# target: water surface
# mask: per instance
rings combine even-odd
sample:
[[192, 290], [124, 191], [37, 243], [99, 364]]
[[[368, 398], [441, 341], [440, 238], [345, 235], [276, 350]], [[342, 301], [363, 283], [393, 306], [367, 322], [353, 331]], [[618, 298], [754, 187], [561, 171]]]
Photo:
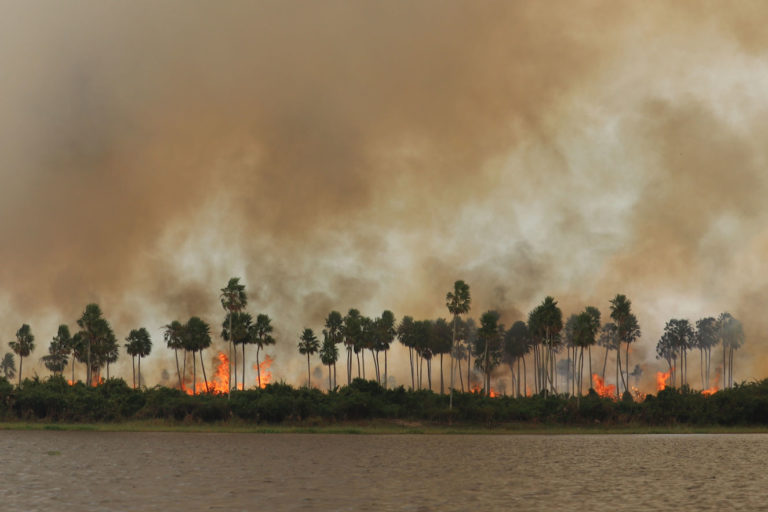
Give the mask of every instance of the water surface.
[[1, 431], [0, 436], [0, 510], [157, 511], [230, 510], [447, 511], [488, 510], [768, 510], [768, 435], [487, 435], [394, 435], [248, 434]]

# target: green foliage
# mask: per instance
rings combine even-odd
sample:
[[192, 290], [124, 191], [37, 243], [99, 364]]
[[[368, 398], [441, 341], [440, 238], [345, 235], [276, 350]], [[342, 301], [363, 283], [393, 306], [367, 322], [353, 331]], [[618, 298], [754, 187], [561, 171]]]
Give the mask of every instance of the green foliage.
[[327, 422], [385, 419], [415, 420], [442, 423], [454, 422], [493, 425], [513, 422], [572, 425], [608, 424], [757, 426], [768, 425], [768, 380], [741, 385], [707, 396], [686, 388], [680, 389], [668, 388], [639, 402], [626, 392], [619, 402], [601, 397], [592, 391], [578, 402], [572, 397], [547, 393], [517, 398], [509, 396], [490, 398], [478, 393], [455, 393], [452, 411], [448, 411], [448, 397], [427, 390], [409, 391], [402, 387], [386, 389], [374, 381], [356, 379], [349, 385], [326, 394], [316, 389], [295, 388], [283, 383], [269, 384], [265, 388], [232, 392], [230, 401], [227, 396], [207, 393], [190, 396], [179, 390], [161, 387], [135, 391], [121, 379], [110, 379], [95, 388], [79, 383], [70, 386], [64, 378], [57, 376], [46, 379], [27, 379], [21, 387], [13, 387], [7, 379], [0, 377], [0, 419], [54, 422], [109, 422], [150, 419], [197, 423], [234, 420], [263, 423], [298, 422], [320, 420]]

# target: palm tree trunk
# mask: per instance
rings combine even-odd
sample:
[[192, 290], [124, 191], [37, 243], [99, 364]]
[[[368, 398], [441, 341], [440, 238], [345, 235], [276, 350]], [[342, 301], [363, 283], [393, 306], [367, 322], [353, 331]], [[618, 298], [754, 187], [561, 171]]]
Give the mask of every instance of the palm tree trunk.
[[457, 358], [456, 357], [458, 375], [460, 380], [460, 385], [462, 394], [465, 390], [464, 391], [463, 376], [463, 371], [461, 367], [461, 357]]
[[307, 360], [308, 378], [307, 389], [311, 389], [311, 381], [310, 362], [310, 356], [308, 352], [307, 355]]
[[178, 355], [178, 349], [174, 349], [175, 360], [177, 368], [177, 372], [179, 384], [179, 389], [183, 389], [182, 382], [181, 373], [179, 364]]
[[183, 375], [183, 383], [182, 388], [184, 388], [186, 383], [188, 374], [186, 373], [186, 369], [188, 357], [188, 352], [185, 348], [184, 350], [183, 369], [182, 373]]
[[336, 361], [334, 361], [333, 364], [333, 386], [335, 387], [337, 384], [337, 374]]
[[91, 342], [90, 337], [89, 337], [87, 345], [87, 360], [86, 381], [86, 385], [90, 387], [91, 383]]
[[427, 370], [428, 382], [429, 390], [432, 391], [431, 376], [431, 358], [427, 359]]
[[241, 377], [243, 385], [242, 389], [245, 390], [246, 387], [245, 384], [246, 367], [245, 362], [245, 342], [243, 342], [242, 345], [242, 375]]
[[138, 358], [138, 385], [140, 389], [141, 387], [141, 371], [140, 367], [141, 359], [141, 355], [139, 355]]
[[233, 349], [233, 355], [234, 359], [230, 361], [230, 365], [233, 369], [234, 377], [234, 387], [230, 386], [235, 390], [239, 389], [238, 388], [237, 357], [237, 347], [233, 339], [232, 345]]
[[75, 359], [74, 352], [73, 350], [72, 357], [72, 383], [74, 386], [75, 380]]
[[604, 364], [603, 367], [601, 377], [604, 381], [605, 378], [605, 374], [607, 365], [608, 352], [609, 350], [607, 346], [606, 345], [605, 350]]
[[523, 382], [523, 392], [524, 396], [527, 396], [528, 392], [527, 387], [527, 370], [526, 363], [524, 355], [522, 358], [523, 366], [524, 377]]
[[18, 387], [19, 388], [21, 387], [22, 377], [23, 362], [23, 358], [20, 354], [19, 358], [19, 362], [20, 362], [19, 366], [19, 370]]
[[259, 389], [261, 389], [260, 367], [260, 359], [259, 361], [260, 354], [260, 350], [261, 346], [257, 346], [257, 380]]
[[410, 346], [409, 348], [409, 352], [410, 366], [411, 372], [412, 384], [411, 391], [415, 390], [415, 386], [414, 367], [413, 354], [413, 350]]
[[450, 392], [449, 403], [449, 410], [452, 409], [452, 402], [454, 383], [454, 351], [456, 347], [456, 341], [457, 319], [458, 315], [454, 315], [453, 330], [452, 337], [452, 341], [450, 355], [450, 387], [449, 394]]
[[444, 394], [444, 387], [443, 366], [443, 355], [441, 352], [440, 357], [440, 395]]
[[360, 356], [360, 352], [356, 353], [357, 364], [358, 374], [358, 378], [361, 378], [361, 369]]
[[202, 371], [204, 379], [206, 390], [207, 393], [210, 392], [209, 385], [207, 379], [204, 362], [203, 351], [204, 350], [200, 349], [200, 355], [199, 357]]
[[136, 389], [136, 374], [135, 359], [135, 355], [132, 355], [132, 377], [133, 389]]
[[631, 343], [627, 342], [626, 353], [626, 359], [625, 364], [626, 370], [626, 374], [625, 391], [629, 391], [629, 359], [629, 352], [630, 344]]
[[[364, 356], [365, 352], [365, 349], [361, 349], [360, 351], [362, 354], [362, 377], [365, 381], [366, 378], [365, 373], [365, 360]], [[358, 355], [358, 364], [360, 364], [360, 355]]]
[[328, 378], [329, 386], [328, 391], [330, 392], [332, 388], [331, 375], [332, 370], [331, 365], [332, 364], [328, 364]]
[[388, 387], [388, 349], [384, 351], [384, 363], [385, 361], [384, 370], [384, 388], [387, 389]]
[[[232, 349], [233, 345], [232, 326], [232, 310], [228, 311], [229, 329], [229, 341], [228, 345], [229, 353], [229, 362], [230, 362], [228, 370], [228, 388], [227, 393], [229, 398], [231, 397], [232, 377]], [[194, 360], [194, 352], [193, 354], [193, 362]], [[207, 378], [206, 381], [207, 384]]]
[[193, 395], [196, 395], [196, 357], [194, 349], [192, 352], [193, 360]]

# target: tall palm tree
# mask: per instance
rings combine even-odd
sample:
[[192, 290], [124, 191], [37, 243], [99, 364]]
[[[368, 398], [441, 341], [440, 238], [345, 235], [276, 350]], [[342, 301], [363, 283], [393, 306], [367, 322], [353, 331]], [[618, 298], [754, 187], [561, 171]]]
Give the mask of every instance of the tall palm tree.
[[193, 359], [193, 394], [196, 394], [196, 355], [199, 351], [199, 357], [204, 380], [207, 392], [209, 391], [207, 377], [205, 370], [204, 359], [202, 355], [202, 351], [211, 346], [210, 326], [199, 317], [193, 316], [187, 322], [184, 329], [184, 348], [192, 353]]
[[323, 330], [324, 339], [319, 352], [322, 364], [328, 366], [329, 392], [333, 389], [335, 382], [332, 378], [332, 366], [334, 366], [339, 356], [339, 352], [335, 342], [327, 329]]
[[174, 350], [174, 353], [177, 370], [179, 389], [183, 389], [182, 375], [178, 357], [178, 351], [184, 349], [184, 327], [177, 319], [162, 327], [163, 329], [163, 336], [168, 348]]
[[[125, 345], [127, 353], [133, 357], [138, 358], [138, 382], [140, 388], [141, 386], [141, 358], [148, 356], [151, 351], [152, 344], [150, 335], [146, 328], [142, 327], [130, 331], [129, 335], [125, 340], [129, 342]], [[134, 388], [136, 388], [136, 380], [134, 374]]]
[[115, 363], [119, 356], [119, 347], [116, 336], [111, 332], [106, 341], [104, 348], [104, 353], [103, 360], [106, 365], [107, 373], [107, 379], [111, 378], [110, 377], [110, 365]]
[[[623, 342], [626, 343], [625, 364], [625, 373], [627, 377], [625, 381], [622, 374], [622, 379], [625, 388], [625, 392], [628, 392], [629, 384], [629, 346], [639, 338], [641, 334], [640, 328], [636, 317], [631, 311], [631, 303], [624, 294], [617, 294], [614, 298], [610, 300], [611, 308], [611, 317], [617, 325], [617, 332], [619, 343]], [[619, 392], [617, 384], [617, 397]], [[618, 354], [621, 353], [619, 348]]]
[[250, 338], [257, 346], [257, 375], [258, 385], [261, 389], [260, 360], [260, 351], [267, 346], [275, 344], [275, 339], [270, 335], [273, 331], [273, 327], [271, 324], [271, 320], [267, 314], [258, 314], [255, 322], [251, 328]]
[[[362, 334], [362, 318], [359, 310], [352, 308], [344, 318], [343, 323], [342, 330], [344, 338], [344, 343], [347, 350], [347, 366], [348, 386], [351, 382], [352, 368], [352, 352], [355, 351], [357, 352]], [[360, 370], [358, 365], [358, 378], [360, 375]]]
[[455, 331], [445, 319], [439, 318], [433, 324], [432, 329], [431, 344], [432, 353], [440, 356], [440, 394], [444, 394], [443, 361], [443, 355], [451, 353], [453, 344], [455, 340]]
[[307, 388], [311, 388], [310, 356], [318, 352], [320, 346], [317, 338], [314, 334], [313, 330], [309, 328], [305, 328], [300, 337], [300, 340], [298, 344], [298, 349], [301, 354], [307, 356], [308, 383]]
[[[66, 367], [68, 357], [72, 352], [73, 348], [72, 344], [72, 340], [68, 326], [64, 324], [58, 326], [57, 335], [52, 338], [51, 346], [56, 345], [53, 352], [49, 346], [49, 355], [53, 358], [48, 360], [55, 366], [53, 359], [64, 357]], [[73, 359], [73, 373], [74, 371], [74, 357]], [[59, 373], [63, 374], [63, 368]], [[50, 368], [46, 363], [46, 367]]]
[[415, 323], [412, 317], [408, 316], [404, 316], [397, 328], [397, 337], [402, 345], [408, 348], [412, 383], [411, 390], [415, 390], [414, 358], [415, 340]]
[[[594, 312], [588, 309], [576, 316], [573, 327], [574, 359], [578, 359], [577, 370], [577, 394], [577, 404], [580, 403], [580, 398], [582, 389], [583, 375], [583, 365], [584, 347], [590, 347], [595, 343], [598, 330], [598, 324], [595, 320]], [[579, 352], [578, 358], [576, 352], [577, 348]]]
[[733, 387], [733, 361], [734, 351], [738, 349], [743, 345], [745, 338], [741, 322], [725, 311], [718, 317], [720, 338], [722, 341], [724, 362], [723, 366], [724, 372], [724, 387]]
[[31, 328], [28, 324], [24, 324], [16, 331], [16, 339], [8, 343], [13, 352], [19, 356], [19, 379], [18, 386], [21, 386], [23, 362], [23, 358], [29, 356], [34, 349], [34, 336], [31, 332]]
[[377, 355], [379, 351], [384, 351], [384, 387], [387, 388], [388, 384], [388, 363], [387, 354], [396, 335], [396, 320], [394, 315], [390, 310], [385, 310], [382, 314], [376, 321], [377, 340], [376, 343]]
[[462, 280], [457, 280], [454, 284], [454, 290], [446, 294], [446, 306], [453, 317], [453, 331], [451, 347], [450, 376], [450, 386], [449, 409], [452, 409], [452, 400], [454, 384], [454, 365], [453, 348], [456, 344], [457, 324], [459, 316], [468, 313], [471, 308], [471, 298], [469, 285]]
[[95, 346], [104, 334], [104, 321], [100, 307], [95, 302], [87, 305], [82, 315], [77, 321], [77, 323], [81, 330], [81, 335], [85, 343], [86, 359], [86, 385], [90, 386], [92, 382], [92, 371], [93, 367], [92, 360], [92, 352]]
[[537, 391], [547, 389], [553, 392], [557, 392], [555, 379], [556, 371], [556, 355], [560, 342], [560, 332], [563, 328], [562, 313], [553, 297], [547, 296], [542, 303], [533, 310], [529, 315], [528, 325], [532, 335], [544, 347], [544, 353], [540, 355], [536, 354], [538, 360], [537, 369], [540, 380]]
[[523, 321], [516, 321], [504, 335], [504, 350], [505, 360], [514, 374], [514, 365], [517, 364], [517, 378], [513, 380], [516, 384], [516, 396], [525, 396], [526, 392], [526, 371], [521, 372], [521, 362], [525, 366], [525, 356], [530, 350], [530, 346], [529, 334], [527, 324]]
[[[335, 346], [344, 342], [343, 329], [343, 318], [340, 312], [334, 310], [330, 312], [325, 321], [325, 327], [328, 336]], [[337, 356], [333, 364], [333, 380], [335, 386], [336, 384], [336, 363], [338, 359], [338, 349], [336, 349]]]
[[[252, 316], [246, 312], [235, 312], [227, 315], [227, 318], [222, 325], [221, 337], [226, 341], [233, 343], [235, 347], [235, 354], [237, 351], [237, 345], [242, 345], [242, 389], [245, 389], [245, 345], [251, 342], [251, 336]], [[238, 383], [235, 381], [234, 389], [238, 389]]]
[[503, 326], [499, 324], [500, 314], [496, 311], [490, 310], [483, 314], [480, 320], [481, 326], [478, 332], [479, 336], [478, 342], [483, 355], [481, 359], [476, 360], [476, 364], [482, 370], [485, 375], [484, 384], [484, 391], [486, 395], [490, 395], [491, 389], [490, 380], [492, 371], [500, 364], [501, 360], [503, 346], [502, 341], [504, 334], [504, 330]]
[[[234, 277], [229, 279], [227, 286], [221, 289], [220, 300], [223, 307], [230, 321], [229, 331], [232, 331], [231, 321], [233, 320], [231, 314], [241, 312], [247, 304], [247, 296], [245, 292], [245, 285], [240, 284], [240, 278]], [[232, 387], [232, 362], [234, 362], [235, 384], [235, 388], [237, 384], [236, 354], [233, 360], [233, 348], [234, 344], [231, 340], [229, 343], [230, 373], [230, 378], [229, 393]]]
[[700, 357], [702, 381], [702, 385], [703, 389], [710, 389], [711, 348], [718, 343], [718, 323], [716, 319], [712, 317], [707, 317], [696, 321], [696, 345], [700, 352]]

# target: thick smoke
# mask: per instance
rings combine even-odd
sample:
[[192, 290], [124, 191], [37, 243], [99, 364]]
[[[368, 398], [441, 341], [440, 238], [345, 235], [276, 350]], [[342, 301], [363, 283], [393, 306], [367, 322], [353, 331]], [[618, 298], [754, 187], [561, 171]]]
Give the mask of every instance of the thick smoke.
[[446, 315], [442, 299], [456, 278], [471, 284], [476, 314], [497, 307], [507, 325], [522, 317], [546, 295], [556, 295], [567, 314], [595, 304], [607, 317], [609, 297], [623, 292], [632, 299], [645, 335], [632, 357], [653, 367], [653, 349], [666, 319], [681, 316], [695, 319], [729, 310], [744, 322], [748, 340], [736, 368], [737, 377], [763, 376], [766, 361], [760, 346], [766, 278], [761, 264], [768, 249], [765, 207], [766, 120], [765, 7], [759, 3], [651, 6], [628, 2], [364, 2], [191, 4], [172, 2], [7, 4], [0, 22], [0, 215], [0, 268], [4, 309], [0, 326], [8, 339], [23, 321], [38, 335], [38, 358], [60, 322], [73, 323], [87, 302], [99, 301], [121, 338], [138, 325], [147, 325], [157, 345], [149, 363], [159, 377], [171, 358], [161, 347], [160, 325], [197, 314], [218, 328], [223, 316], [217, 293], [231, 275], [244, 278], [252, 311], [270, 313], [279, 331], [275, 377], [300, 381], [304, 364], [294, 349], [301, 327], [319, 328], [328, 310], [355, 307], [372, 316], [387, 308], [418, 317]]

